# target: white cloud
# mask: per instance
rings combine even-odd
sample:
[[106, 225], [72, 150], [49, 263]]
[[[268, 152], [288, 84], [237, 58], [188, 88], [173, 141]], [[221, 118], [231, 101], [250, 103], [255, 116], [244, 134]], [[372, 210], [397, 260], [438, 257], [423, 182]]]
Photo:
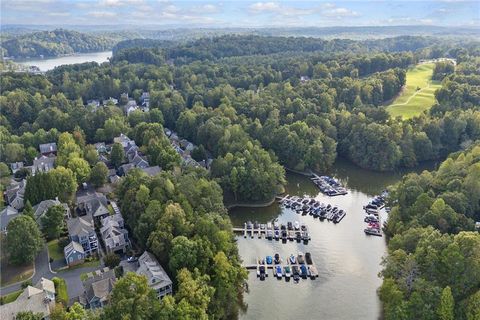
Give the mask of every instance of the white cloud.
[[48, 15], [54, 17], [67, 17], [71, 15], [69, 12], [49, 12]]
[[111, 7], [115, 7], [131, 5], [138, 5], [143, 3], [145, 1], [141, 0], [100, 0], [99, 3], [100, 6]]
[[87, 15], [88, 15], [95, 18], [112, 18], [117, 16], [118, 15], [114, 12], [108, 11], [92, 11], [87, 13]]
[[253, 13], [266, 13], [270, 12], [270, 13], [274, 12], [278, 12], [281, 8], [279, 4], [275, 2], [258, 2], [249, 6], [249, 10]]
[[337, 18], [348, 17], [353, 17], [358, 16], [360, 15], [356, 12], [343, 7], [341, 8], [334, 8], [326, 10], [322, 12], [322, 15], [329, 17]]

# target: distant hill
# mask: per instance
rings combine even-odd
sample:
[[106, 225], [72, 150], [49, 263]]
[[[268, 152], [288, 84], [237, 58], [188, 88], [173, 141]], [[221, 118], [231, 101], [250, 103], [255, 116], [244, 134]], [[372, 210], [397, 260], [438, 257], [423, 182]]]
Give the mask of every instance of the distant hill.
[[4, 38], [1, 44], [1, 48], [4, 56], [17, 58], [31, 58], [43, 56], [46, 57], [52, 57], [69, 54], [103, 51], [111, 49], [118, 41], [118, 39], [111, 37], [93, 35], [61, 29], [57, 29], [52, 31], [42, 31], [18, 35]]

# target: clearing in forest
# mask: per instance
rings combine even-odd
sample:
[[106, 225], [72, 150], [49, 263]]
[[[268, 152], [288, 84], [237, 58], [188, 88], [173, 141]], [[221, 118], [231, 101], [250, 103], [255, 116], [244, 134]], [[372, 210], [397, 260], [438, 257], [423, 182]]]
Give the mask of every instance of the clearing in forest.
[[435, 63], [427, 63], [425, 64], [420, 64], [408, 70], [406, 76], [406, 84], [403, 90], [400, 94], [391, 104], [387, 106], [387, 110], [392, 117], [400, 116], [404, 119], [411, 118], [420, 114], [431, 107], [435, 102], [434, 92], [441, 87], [440, 81], [431, 80]]

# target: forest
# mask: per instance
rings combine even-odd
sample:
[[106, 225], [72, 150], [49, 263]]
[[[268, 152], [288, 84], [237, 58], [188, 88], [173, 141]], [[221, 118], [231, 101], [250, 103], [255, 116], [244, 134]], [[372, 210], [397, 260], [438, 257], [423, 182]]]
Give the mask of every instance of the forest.
[[[448, 41], [429, 37], [403, 37], [361, 41], [227, 35], [179, 43], [135, 41], [119, 45], [110, 63], [100, 65], [93, 63], [57, 67], [43, 75], [4, 73], [1, 78], [0, 159], [4, 164], [23, 160], [29, 165], [37, 155], [36, 149], [40, 143], [58, 142], [58, 166], [48, 173], [29, 177], [25, 196], [32, 206], [42, 200], [56, 196], [69, 203], [79, 183], [88, 182], [101, 185], [103, 169], [98, 166], [92, 143], [101, 142], [110, 143], [123, 132], [134, 139], [151, 164], [160, 166], [164, 172], [152, 178], [135, 171], [125, 177], [115, 192], [128, 225], [141, 248], [151, 250], [175, 279], [175, 296], [152, 304], [145, 319], [160, 311], [167, 318], [230, 319], [242, 309], [241, 286], [246, 276], [241, 267], [224, 202], [268, 201], [284, 188], [286, 170], [323, 172], [332, 166], [340, 156], [363, 168], [384, 171], [416, 166], [423, 161], [447, 159], [436, 172], [406, 177], [392, 192], [392, 214], [385, 231], [389, 237], [389, 255], [385, 260], [380, 296], [385, 305], [386, 319], [450, 319], [438, 316], [439, 310], [448, 309], [461, 319], [477, 319], [468, 316], [478, 303], [478, 234], [472, 233], [474, 221], [479, 221], [479, 180], [478, 165], [480, 130], [480, 47], [478, 42], [467, 40]], [[390, 117], [384, 106], [402, 90], [407, 68], [424, 58], [450, 57], [458, 61], [455, 68], [441, 64], [435, 67], [435, 77], [442, 81], [442, 88], [435, 93], [437, 103], [422, 115], [409, 120]], [[196, 160], [213, 159], [209, 170], [184, 166], [163, 132], [167, 127], [198, 146], [192, 153]], [[104, 100], [127, 93], [138, 102], [143, 92], [150, 93], [150, 111], [134, 111], [128, 114], [112, 102], [96, 109], [86, 105], [90, 99]], [[127, 317], [129, 311], [121, 307], [138, 293], [148, 302], [149, 292], [124, 292], [120, 286], [104, 316], [109, 319]], [[141, 281], [130, 276], [122, 280], [122, 284]], [[123, 155], [119, 154], [112, 164], [116, 167], [121, 164]], [[454, 270], [453, 259], [467, 257], [456, 262], [463, 265]], [[436, 251], [430, 255], [430, 243], [435, 243]], [[446, 268], [433, 271], [431, 267], [439, 264]], [[418, 307], [428, 302], [428, 308]]]
[[104, 36], [99, 36], [62, 29], [56, 29], [51, 31], [40, 31], [12, 37], [7, 36], [7, 38], [2, 40], [0, 51], [7, 57], [13, 57], [18, 59], [22, 58], [53, 57], [61, 55], [66, 55], [76, 53], [81, 53], [103, 51], [111, 49], [117, 40], [113, 38]]
[[451, 154], [436, 171], [407, 175], [393, 190], [390, 201], [395, 204], [390, 215], [385, 230], [390, 237], [388, 248], [389, 255], [384, 259], [382, 275], [385, 281], [379, 291], [380, 297], [385, 304], [384, 308], [387, 319], [461, 319], [470, 320], [477, 319], [480, 315], [480, 235], [474, 228], [474, 221], [480, 220], [480, 146], [476, 145], [465, 151]]

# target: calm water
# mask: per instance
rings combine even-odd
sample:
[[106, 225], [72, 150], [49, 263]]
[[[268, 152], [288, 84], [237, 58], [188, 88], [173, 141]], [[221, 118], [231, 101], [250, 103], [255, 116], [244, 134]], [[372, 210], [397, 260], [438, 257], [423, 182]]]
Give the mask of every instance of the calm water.
[[31, 66], [35, 66], [39, 67], [41, 71], [47, 71], [52, 69], [58, 66], [68, 64], [74, 64], [88, 62], [95, 62], [99, 63], [106, 62], [112, 55], [112, 51], [107, 51], [103, 52], [99, 52], [78, 54], [67, 56], [54, 58], [40, 59], [36, 59], [16, 62], [23, 65]]
[[[264, 281], [259, 280], [254, 271], [249, 272], [249, 293], [245, 295], [245, 302], [249, 305], [246, 313], [241, 315], [241, 319], [361, 319], [371, 320], [380, 318], [381, 305], [376, 292], [382, 281], [378, 276], [382, 256], [386, 253], [385, 238], [366, 236], [363, 231], [365, 227], [363, 205], [367, 204], [372, 195], [378, 194], [389, 185], [398, 181], [405, 172], [391, 173], [377, 173], [360, 169], [344, 161], [339, 161], [329, 174], [334, 176], [350, 189], [348, 195], [333, 197], [323, 196], [308, 178], [294, 174], [287, 174], [287, 193], [291, 195], [309, 195], [325, 203], [330, 203], [347, 211], [347, 216], [337, 225], [326, 220], [322, 222], [308, 215], [303, 216], [289, 209], [279, 207], [277, 203], [265, 208], [237, 208], [230, 211], [233, 225], [240, 226], [247, 220], [256, 220], [262, 223], [278, 218], [279, 222], [295, 221], [304, 222], [309, 228], [312, 239], [308, 245], [289, 241], [284, 245], [280, 241], [237, 237], [240, 253], [245, 263], [254, 263], [257, 257], [279, 253], [284, 261], [291, 253], [310, 252], [320, 274], [316, 280], [301, 280], [297, 285], [292, 281], [278, 280], [271, 275]], [[416, 170], [433, 169], [433, 164]], [[386, 213], [380, 214], [384, 220]]]

